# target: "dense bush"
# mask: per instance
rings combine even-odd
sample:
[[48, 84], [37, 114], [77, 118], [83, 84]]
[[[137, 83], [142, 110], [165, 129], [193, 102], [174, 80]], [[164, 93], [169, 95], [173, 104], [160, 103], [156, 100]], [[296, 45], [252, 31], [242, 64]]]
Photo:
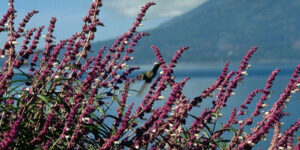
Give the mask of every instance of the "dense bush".
[[[122, 149], [126, 148], [137, 149], [250, 149], [267, 135], [270, 131], [274, 131], [270, 149], [283, 149], [300, 148], [300, 142], [295, 145], [294, 136], [300, 125], [300, 119], [283, 132], [279, 131], [281, 127], [280, 119], [288, 114], [282, 110], [290, 99], [291, 94], [298, 91], [300, 84], [300, 64], [294, 71], [286, 87], [278, 99], [266, 113], [260, 113], [268, 105], [266, 101], [271, 94], [270, 89], [279, 69], [275, 69], [270, 75], [264, 88], [252, 91], [242, 105], [234, 108], [227, 122], [221, 126], [216, 126], [217, 120], [223, 115], [219, 112], [226, 104], [234, 90], [247, 74], [248, 62], [257, 47], [250, 49], [243, 59], [237, 71], [229, 71], [227, 61], [222, 72], [215, 82], [196, 97], [191, 99], [186, 97], [182, 91], [189, 78], [177, 82], [173, 76], [173, 70], [182, 53], [189, 48], [181, 47], [169, 62], [165, 62], [157, 47], [152, 46], [160, 66], [161, 74], [154, 78], [150, 89], [134, 111], [134, 103], [128, 104], [130, 85], [135, 81], [145, 79], [145, 75], [129, 76], [139, 67], [132, 67], [127, 65], [130, 60], [135, 46], [140, 39], [149, 34], [142, 32], [137, 32], [136, 28], [140, 25], [147, 9], [155, 3], [147, 3], [142, 9], [129, 31], [120, 36], [110, 48], [102, 47], [95, 56], [89, 57], [88, 53], [92, 51], [97, 52], [91, 46], [97, 27], [103, 25], [97, 17], [99, 13], [99, 9], [102, 5], [101, 0], [95, 0], [91, 5], [87, 16], [83, 18], [82, 30], [71, 37], [55, 43], [53, 32], [55, 26], [56, 18], [51, 18], [45, 38], [45, 43], [43, 51], [38, 50], [38, 44], [42, 37], [45, 27], [43, 26], [26, 30], [26, 24], [37, 11], [29, 12], [20, 24], [16, 26], [14, 22], [16, 11], [12, 0], [10, 0], [8, 10], [0, 21], [0, 34], [7, 33], [7, 40], [0, 50], [1, 57], [5, 59], [0, 76], [0, 149]], [[198, 108], [200, 103], [208, 97], [216, 95], [211, 108]], [[253, 98], [259, 94], [259, 101], [250, 115], [245, 116], [246, 111]], [[254, 124], [253, 117], [263, 117], [249, 133], [245, 132], [245, 127]], [[110, 108], [115, 103], [119, 104], [115, 116]], [[172, 91], [168, 97], [162, 96], [162, 92], [168, 88]], [[154, 103], [160, 100], [165, 102], [161, 107], [154, 107]], [[193, 108], [198, 109], [200, 113], [195, 116], [189, 113]], [[186, 119], [189, 117], [195, 119], [191, 124], [187, 124]], [[233, 133], [232, 137], [224, 136], [227, 132]]]

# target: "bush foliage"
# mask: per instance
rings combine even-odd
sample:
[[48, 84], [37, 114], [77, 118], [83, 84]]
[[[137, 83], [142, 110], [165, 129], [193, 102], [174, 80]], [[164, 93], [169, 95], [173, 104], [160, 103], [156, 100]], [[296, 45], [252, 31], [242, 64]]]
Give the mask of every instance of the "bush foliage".
[[[110, 48], [103, 47], [99, 50], [95, 50], [91, 46], [97, 27], [103, 25], [98, 17], [102, 4], [101, 0], [93, 0], [88, 13], [83, 19], [82, 30], [69, 38], [55, 42], [53, 33], [56, 21], [55, 16], [51, 19], [48, 27], [43, 26], [29, 29], [25, 26], [38, 11], [30, 11], [19, 25], [14, 24], [16, 13], [13, 0], [9, 0], [9, 8], [0, 21], [0, 34], [7, 34], [7, 40], [0, 50], [1, 58], [5, 59], [0, 75], [0, 149], [137, 149], [250, 149], [266, 137], [269, 132], [273, 130], [273, 136], [269, 146], [270, 149], [291, 149], [300, 147], [299, 140], [295, 146], [294, 136], [300, 125], [299, 119], [285, 131], [280, 130], [281, 126], [280, 119], [288, 114], [283, 110], [290, 99], [291, 95], [299, 90], [300, 82], [300, 64], [296, 67], [286, 87], [278, 99], [269, 110], [261, 111], [268, 106], [267, 101], [271, 94], [270, 89], [279, 69], [275, 69], [270, 75], [264, 88], [259, 88], [250, 92], [247, 99], [238, 107], [234, 107], [226, 123], [217, 126], [217, 120], [223, 115], [219, 112], [225, 105], [236, 88], [246, 75], [250, 66], [248, 62], [258, 47], [252, 47], [244, 57], [238, 69], [234, 71], [228, 70], [229, 62], [226, 63], [220, 75], [213, 84], [193, 98], [187, 98], [182, 91], [189, 78], [185, 78], [181, 81], [176, 81], [173, 75], [173, 71], [180, 56], [188, 47], [179, 48], [169, 63], [165, 62], [157, 47], [152, 47], [157, 59], [161, 73], [157, 77], [153, 71], [136, 76], [129, 76], [140, 67], [126, 65], [133, 59], [131, 55], [135, 50], [135, 46], [142, 37], [150, 35], [136, 30], [141, 24], [148, 8], [155, 4], [150, 2], [143, 6], [131, 28], [116, 40]], [[141, 100], [135, 110], [134, 103], [128, 104], [130, 85], [137, 80], [145, 80], [148, 76], [147, 82], [151, 82], [151, 87]], [[256, 95], [261, 95], [255, 109], [246, 116], [248, 106]], [[198, 108], [200, 103], [213, 95], [212, 107], [206, 108]], [[246, 127], [254, 124], [253, 117], [262, 117], [248, 133], [244, 131]], [[171, 89], [170, 95], [166, 98], [161, 94], [167, 89]], [[189, 114], [193, 108], [198, 109], [200, 113], [195, 115]], [[44, 38], [44, 48], [40, 51], [38, 44]], [[164, 101], [163, 105], [159, 107], [153, 107], [157, 101]], [[110, 110], [113, 103], [118, 103], [117, 110]], [[186, 121], [187, 118], [193, 118], [193, 122], [189, 125]], [[232, 137], [224, 136], [227, 132], [233, 133]], [[98, 55], [91, 56], [87, 54], [93, 51]], [[115, 111], [116, 116], [110, 111]], [[110, 124], [108, 120], [113, 120]]]

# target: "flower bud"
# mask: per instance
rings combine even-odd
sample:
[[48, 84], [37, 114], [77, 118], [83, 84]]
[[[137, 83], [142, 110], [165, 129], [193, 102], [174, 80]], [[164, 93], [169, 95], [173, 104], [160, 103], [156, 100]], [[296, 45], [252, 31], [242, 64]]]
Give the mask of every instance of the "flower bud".
[[251, 64], [248, 64], [246, 68], [247, 69], [249, 69], [251, 66]]
[[156, 129], [154, 129], [153, 128], [152, 133], [155, 133], [156, 131]]
[[18, 45], [20, 43], [16, 41], [12, 41], [11, 44], [16, 45]]
[[97, 78], [96, 77], [95, 82], [99, 82], [100, 80], [101, 79]]
[[238, 136], [238, 139], [241, 141], [244, 139], [243, 136]]
[[246, 142], [252, 147], [254, 146], [254, 143], [251, 141]]
[[243, 120], [239, 120], [238, 123], [238, 124], [242, 124], [244, 121]]
[[161, 96], [158, 97], [159, 100], [164, 100], [165, 98], [165, 97], [161, 95]]
[[240, 74], [247, 76], [248, 75], [247, 71], [242, 71], [242, 73]]
[[221, 113], [219, 113], [218, 116], [221, 117], [224, 115]]
[[262, 104], [263, 109], [264, 108], [268, 107], [268, 104], [264, 103], [265, 104]]
[[55, 68], [58, 66], [58, 62], [54, 62], [53, 65], [54, 69]]

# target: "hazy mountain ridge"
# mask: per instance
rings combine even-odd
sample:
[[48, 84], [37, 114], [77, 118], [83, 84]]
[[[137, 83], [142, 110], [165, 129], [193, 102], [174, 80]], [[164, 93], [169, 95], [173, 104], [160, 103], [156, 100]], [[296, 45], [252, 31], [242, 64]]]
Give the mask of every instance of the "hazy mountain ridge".
[[[136, 63], [150, 63], [156, 59], [150, 46], [155, 45], [159, 47], [164, 57], [169, 58], [173, 55], [176, 50], [183, 46], [189, 46], [190, 50], [184, 54], [182, 61], [187, 62], [209, 62], [222, 61], [229, 59], [233, 61], [240, 60], [247, 50], [254, 46], [261, 47], [255, 56], [255, 61], [265, 62], [300, 61], [300, 28], [300, 19], [297, 14], [300, 14], [300, 0], [266, 0], [262, 1], [258, 0], [211, 0], [197, 8], [181, 16], [175, 18], [163, 24], [156, 29], [145, 31], [151, 34], [151, 35], [142, 39], [138, 44], [133, 55], [137, 57]], [[103, 42], [96, 42], [93, 46], [100, 47], [104, 45], [108, 45], [113, 41], [105, 41]]]

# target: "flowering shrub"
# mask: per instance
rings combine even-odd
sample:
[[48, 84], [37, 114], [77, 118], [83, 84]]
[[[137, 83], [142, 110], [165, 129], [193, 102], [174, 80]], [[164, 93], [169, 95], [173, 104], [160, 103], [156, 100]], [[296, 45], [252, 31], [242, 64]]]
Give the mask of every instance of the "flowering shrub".
[[[226, 63], [222, 72], [215, 82], [196, 97], [190, 99], [185, 96], [182, 90], [189, 77], [177, 82], [173, 77], [173, 70], [182, 53], [189, 48], [184, 46], [178, 50], [169, 63], [166, 63], [157, 47], [152, 47], [160, 65], [161, 74], [155, 77], [149, 91], [141, 101], [139, 106], [134, 110], [134, 103], [128, 104], [130, 84], [137, 80], [142, 80], [141, 76], [134, 77], [128, 76], [139, 67], [129, 67], [126, 63], [133, 59], [130, 54], [134, 52], [135, 46], [140, 39], [149, 34], [142, 32], [137, 32], [136, 28], [140, 25], [147, 9], [155, 3], [147, 3], [141, 10], [129, 31], [125, 33], [116, 40], [110, 48], [102, 47], [95, 56], [89, 57], [88, 53], [93, 50], [91, 46], [97, 27], [103, 25], [97, 17], [102, 4], [101, 0], [94, 0], [91, 5], [87, 16], [83, 18], [82, 30], [68, 39], [61, 40], [56, 44], [52, 33], [55, 27], [56, 17], [51, 18], [45, 37], [45, 45], [43, 51], [37, 49], [45, 28], [44, 26], [26, 30], [26, 24], [37, 11], [29, 12], [16, 29], [14, 22], [16, 11], [14, 7], [13, 0], [9, 0], [9, 8], [0, 21], [0, 33], [7, 33], [7, 40], [0, 50], [0, 55], [5, 61], [2, 67], [0, 78], [0, 149], [122, 149], [126, 148], [135, 149], [236, 149], [250, 149], [261, 140], [274, 128], [270, 149], [285, 149], [300, 148], [299, 142], [295, 145], [294, 136], [300, 125], [300, 119], [291, 125], [286, 131], [281, 132], [280, 119], [288, 114], [282, 110], [290, 99], [291, 94], [298, 91], [300, 84], [300, 64], [296, 67], [286, 87], [278, 99], [266, 113], [260, 113], [267, 106], [266, 102], [271, 93], [270, 89], [279, 69], [275, 69], [270, 75], [264, 88], [252, 91], [242, 105], [234, 108], [226, 123], [216, 129], [216, 122], [221, 116], [220, 111], [226, 104], [235, 89], [247, 73], [249, 66], [248, 61], [257, 49], [257, 46], [250, 49], [243, 59], [237, 71], [228, 71], [229, 62]], [[210, 108], [197, 108], [201, 102], [215, 93], [215, 97]], [[251, 114], [246, 117], [246, 111], [253, 98], [260, 93], [260, 98]], [[253, 118], [261, 116], [261, 120], [252, 128], [250, 133], [244, 132], [245, 127], [254, 124]], [[117, 103], [118, 107], [114, 116], [109, 110], [113, 102]], [[153, 104], [160, 100], [165, 100], [163, 106], [155, 108]], [[162, 96], [162, 92], [168, 88], [172, 91], [167, 98]], [[199, 109], [200, 113], [195, 116], [190, 114], [192, 108]], [[188, 117], [195, 118], [191, 124], [185, 123]], [[232, 137], [224, 136], [228, 132], [234, 133]], [[108, 119], [114, 120], [109, 125]], [[20, 43], [20, 47], [16, 46]]]

